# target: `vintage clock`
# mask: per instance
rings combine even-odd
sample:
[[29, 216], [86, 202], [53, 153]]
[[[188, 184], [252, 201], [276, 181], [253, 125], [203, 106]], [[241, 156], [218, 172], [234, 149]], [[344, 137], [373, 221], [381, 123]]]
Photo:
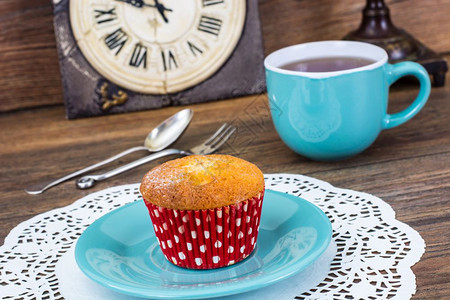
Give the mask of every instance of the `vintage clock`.
[[258, 0], [84, 0], [54, 1], [55, 30], [59, 52], [67, 116], [71, 118], [123, 112], [208, 101], [263, 92], [265, 88], [263, 65], [263, 50], [258, 12]]

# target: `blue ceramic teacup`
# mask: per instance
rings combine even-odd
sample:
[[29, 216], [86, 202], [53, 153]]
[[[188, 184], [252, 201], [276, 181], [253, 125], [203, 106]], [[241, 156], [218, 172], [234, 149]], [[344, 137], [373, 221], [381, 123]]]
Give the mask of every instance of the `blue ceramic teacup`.
[[[349, 41], [324, 41], [296, 45], [278, 50], [266, 57], [264, 63], [266, 71], [267, 88], [272, 117], [276, 130], [284, 142], [297, 153], [314, 160], [338, 160], [348, 158], [361, 152], [370, 146], [382, 130], [395, 127], [407, 121], [417, 114], [425, 104], [430, 93], [430, 80], [426, 71], [421, 65], [411, 62], [404, 62], [392, 65], [388, 63], [387, 53], [381, 48], [372, 44]], [[354, 57], [368, 59], [375, 62], [362, 67], [330, 72], [307, 72], [291, 71], [280, 67], [293, 62], [326, 57]], [[420, 91], [413, 103], [403, 111], [393, 114], [387, 114], [389, 86], [401, 77], [411, 74], [420, 80]]]

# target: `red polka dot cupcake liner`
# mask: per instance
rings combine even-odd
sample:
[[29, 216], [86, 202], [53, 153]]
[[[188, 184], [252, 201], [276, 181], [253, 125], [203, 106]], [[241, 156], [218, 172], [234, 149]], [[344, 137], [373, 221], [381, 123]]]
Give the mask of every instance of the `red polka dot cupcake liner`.
[[255, 248], [258, 234], [264, 192], [260, 192], [257, 196], [237, 204], [214, 209], [196, 210], [178, 210], [165, 208], [145, 202], [153, 224], [154, 231], [161, 249], [167, 260], [180, 267], [192, 269], [214, 269], [234, 264], [248, 257]]

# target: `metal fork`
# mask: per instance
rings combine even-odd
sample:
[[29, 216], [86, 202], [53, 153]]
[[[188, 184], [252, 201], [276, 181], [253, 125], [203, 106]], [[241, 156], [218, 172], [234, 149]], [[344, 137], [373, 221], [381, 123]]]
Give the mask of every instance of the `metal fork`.
[[159, 158], [171, 155], [182, 155], [187, 156], [196, 154], [201, 155], [211, 154], [220, 148], [232, 135], [236, 129], [234, 126], [225, 123], [210, 137], [202, 143], [193, 147], [188, 151], [176, 149], [167, 149], [147, 156], [130, 163], [107, 172], [103, 174], [95, 175], [89, 175], [79, 178], [76, 183], [77, 187], [81, 189], [88, 189], [94, 186], [98, 182], [132, 169], [139, 166]]

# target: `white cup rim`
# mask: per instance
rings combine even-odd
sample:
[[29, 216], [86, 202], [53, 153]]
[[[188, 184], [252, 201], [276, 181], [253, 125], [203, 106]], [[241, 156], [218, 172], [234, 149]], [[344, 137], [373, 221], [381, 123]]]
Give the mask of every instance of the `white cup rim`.
[[[312, 78], [321, 78], [332, 77], [362, 71], [375, 69], [387, 63], [388, 59], [387, 52], [382, 48], [372, 44], [362, 42], [352, 41], [333, 40], [331, 41], [322, 41], [299, 44], [290, 46], [274, 51], [265, 58], [264, 63], [265, 68], [274, 72], [289, 75], [294, 75]], [[297, 60], [306, 59], [310, 59], [322, 57], [331, 57], [356, 57], [374, 60], [374, 63], [362, 67], [343, 70], [342, 71], [320, 72], [309, 72], [293, 71], [280, 68], [281, 66]]]

